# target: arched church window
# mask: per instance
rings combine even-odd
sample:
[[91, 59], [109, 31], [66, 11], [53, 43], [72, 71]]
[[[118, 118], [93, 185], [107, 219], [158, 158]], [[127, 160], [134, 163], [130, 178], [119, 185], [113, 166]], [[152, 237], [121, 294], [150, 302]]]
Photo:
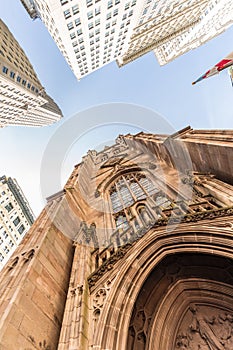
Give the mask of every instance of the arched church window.
[[116, 227], [126, 228], [130, 219], [131, 219], [132, 215], [131, 211], [127, 208], [131, 207], [136, 202], [147, 198], [154, 194], [159, 192], [159, 191], [150, 179], [142, 173], [138, 172], [137, 173], [133, 173], [121, 175], [110, 188], [109, 190], [112, 209], [115, 219]]

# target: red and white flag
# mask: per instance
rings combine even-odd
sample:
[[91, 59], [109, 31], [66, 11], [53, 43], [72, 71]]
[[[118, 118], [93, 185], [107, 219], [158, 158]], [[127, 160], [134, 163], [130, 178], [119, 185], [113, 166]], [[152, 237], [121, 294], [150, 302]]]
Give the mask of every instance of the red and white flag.
[[209, 77], [219, 73], [221, 71], [233, 65], [233, 52], [232, 52], [228, 55], [209, 70], [195, 81], [192, 83], [193, 85], [202, 80]]

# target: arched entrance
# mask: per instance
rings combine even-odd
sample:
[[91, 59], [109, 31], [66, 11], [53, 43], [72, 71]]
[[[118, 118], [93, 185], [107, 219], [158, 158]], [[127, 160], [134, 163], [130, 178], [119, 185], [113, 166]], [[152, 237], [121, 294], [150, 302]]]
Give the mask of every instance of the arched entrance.
[[196, 254], [188, 253], [168, 256], [159, 263], [150, 274], [144, 283], [134, 305], [128, 331], [127, 350], [228, 350], [233, 349], [233, 263], [230, 259], [206, 254]]
[[[192, 318], [200, 319], [203, 314], [210, 314], [210, 307], [212, 308], [211, 315], [221, 318], [223, 314], [231, 316], [233, 301], [233, 279], [232, 274], [233, 268], [232, 235], [231, 227], [223, 226], [222, 222], [212, 226], [195, 223], [195, 227], [191, 224], [169, 233], [164, 230], [152, 230], [142, 237], [114, 267], [110, 275], [116, 275], [100, 315], [93, 339], [93, 350], [166, 350], [189, 349], [177, 341], [185, 331], [186, 326], [190, 326]], [[139, 325], [133, 328], [135, 317], [138, 317]], [[203, 349], [199, 347], [197, 350], [210, 350], [214, 349], [202, 345]], [[197, 309], [196, 314], [191, 310], [192, 306]], [[202, 335], [195, 332], [196, 338]], [[225, 302], [224, 307], [222, 301], [224, 297]], [[226, 343], [224, 350], [228, 350]], [[135, 343], [134, 339], [139, 339]], [[169, 342], [164, 342], [167, 338]]]

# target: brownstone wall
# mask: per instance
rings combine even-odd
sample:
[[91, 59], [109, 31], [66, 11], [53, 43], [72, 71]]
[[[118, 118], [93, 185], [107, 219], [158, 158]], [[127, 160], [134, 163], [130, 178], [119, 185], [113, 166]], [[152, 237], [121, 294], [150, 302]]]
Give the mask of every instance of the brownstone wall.
[[[2, 272], [1, 279], [1, 288], [0, 311], [1, 315], [0, 326], [0, 350], [32, 350], [36, 349], [51, 350], [56, 350], [58, 342], [69, 281], [70, 270], [72, 261], [73, 249], [71, 241], [61, 233], [50, 223], [45, 219], [46, 213], [42, 213], [28, 236], [16, 252], [13, 258]], [[41, 227], [42, 223], [46, 226]]]

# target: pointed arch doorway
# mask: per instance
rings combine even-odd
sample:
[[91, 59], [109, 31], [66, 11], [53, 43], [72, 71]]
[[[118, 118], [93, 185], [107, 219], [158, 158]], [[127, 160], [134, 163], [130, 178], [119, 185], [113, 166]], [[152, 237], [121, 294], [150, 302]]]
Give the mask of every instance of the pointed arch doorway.
[[233, 263], [231, 259], [205, 254], [178, 254], [173, 256], [168, 256], [153, 270], [144, 283], [134, 305], [128, 332], [127, 350], [233, 350]]

